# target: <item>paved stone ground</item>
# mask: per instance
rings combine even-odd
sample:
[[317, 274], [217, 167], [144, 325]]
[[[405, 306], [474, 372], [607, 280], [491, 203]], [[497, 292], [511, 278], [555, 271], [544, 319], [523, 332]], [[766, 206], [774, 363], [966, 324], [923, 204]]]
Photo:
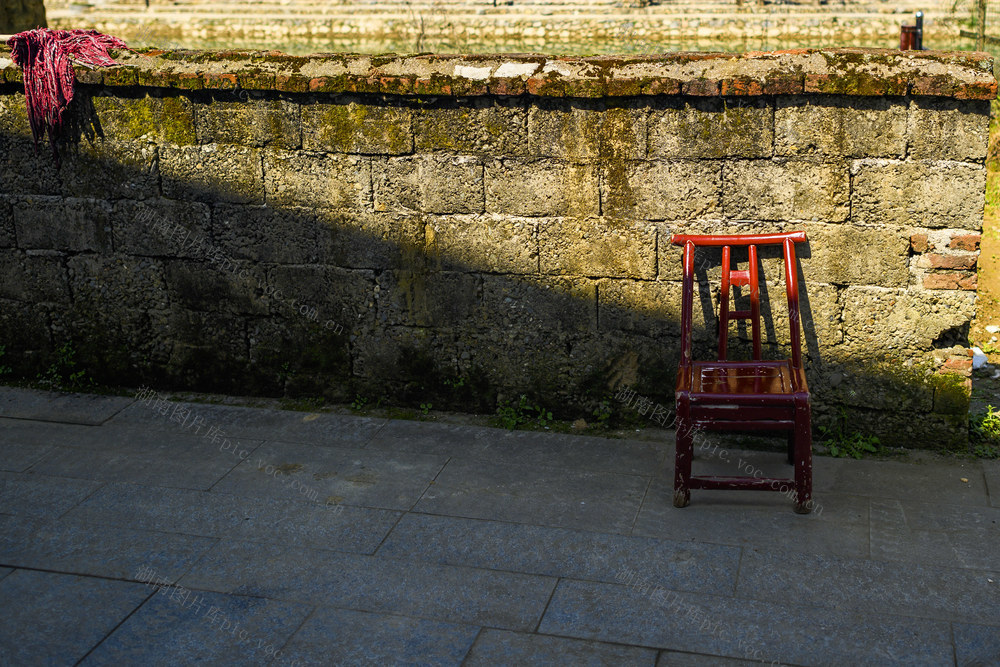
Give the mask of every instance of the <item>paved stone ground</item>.
[[[670, 505], [671, 444], [215, 405], [170, 403], [167, 414], [134, 399], [0, 390], [0, 665], [73, 664], [493, 664], [739, 665], [762, 661], [804, 665], [885, 664], [1000, 664], [1000, 466], [995, 462], [926, 461], [921, 463], [816, 459], [817, 509], [811, 516], [795, 515], [787, 498], [768, 493], [694, 492], [691, 507], [679, 511]], [[702, 458], [695, 465], [733, 474], [741, 458], [768, 472], [782, 472], [781, 455], [732, 451], [727, 460]]]

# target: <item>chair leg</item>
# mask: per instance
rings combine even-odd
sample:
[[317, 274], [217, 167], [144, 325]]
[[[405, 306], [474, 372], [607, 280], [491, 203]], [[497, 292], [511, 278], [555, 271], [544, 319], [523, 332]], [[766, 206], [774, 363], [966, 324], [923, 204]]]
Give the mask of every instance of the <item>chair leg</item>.
[[676, 439], [675, 470], [674, 485], [674, 496], [673, 503], [675, 507], [682, 508], [687, 506], [690, 501], [690, 480], [692, 467], [693, 449], [693, 432], [686, 414], [683, 414], [679, 405], [678, 412]]
[[813, 509], [812, 494], [811, 413], [809, 403], [804, 401], [796, 406], [795, 421], [795, 459], [794, 466], [796, 496], [795, 513], [808, 514]]

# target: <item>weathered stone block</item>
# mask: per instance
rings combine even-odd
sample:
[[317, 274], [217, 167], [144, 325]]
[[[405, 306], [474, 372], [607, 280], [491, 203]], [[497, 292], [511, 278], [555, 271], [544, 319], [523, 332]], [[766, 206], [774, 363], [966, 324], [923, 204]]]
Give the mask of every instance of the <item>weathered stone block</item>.
[[28, 255], [22, 251], [12, 250], [1, 250], [0, 255], [0, 297], [22, 302], [46, 302], [64, 304], [70, 303], [70, 296], [66, 273], [59, 255]]
[[[699, 234], [754, 233], [755, 229], [750, 225], [735, 225], [717, 221], [701, 221], [694, 223], [680, 222], [657, 223], [657, 261], [658, 271], [657, 278], [661, 281], [678, 281], [683, 279], [683, 248], [672, 244], [671, 239], [674, 234]], [[721, 260], [721, 253], [716, 249], [707, 248], [696, 251], [696, 273], [700, 275], [704, 274], [715, 279], [722, 275], [718, 267]]]
[[350, 401], [354, 397], [345, 381], [351, 377], [351, 357], [349, 329], [346, 325], [335, 322], [333, 318], [313, 321], [303, 317], [293, 319], [283, 316], [274, 316], [267, 318], [254, 318], [248, 322], [247, 337], [251, 370], [255, 375], [256, 382], [264, 386], [272, 385], [276, 390], [290, 396], [322, 396], [342, 402]]
[[848, 431], [858, 431], [878, 436], [882, 445], [901, 447], [913, 447], [916, 442], [925, 447], [964, 454], [968, 452], [968, 418], [951, 415], [930, 414], [926, 411], [874, 410], [856, 409], [849, 413]]
[[[656, 338], [680, 336], [681, 286], [679, 282], [640, 281], [629, 279], [606, 279], [599, 281], [597, 289], [599, 327], [602, 331], [615, 332], [632, 332]], [[703, 309], [695, 308], [694, 328], [703, 336], [706, 329]], [[717, 325], [713, 314], [712, 329]]]
[[33, 376], [45, 368], [45, 354], [52, 346], [49, 324], [51, 309], [49, 305], [29, 303], [0, 298], [0, 339], [5, 347], [4, 364], [11, 367], [15, 376]]
[[552, 160], [536, 160], [530, 161], [506, 159], [489, 161], [485, 166], [486, 212], [520, 216], [551, 216], [570, 215], [582, 217], [599, 214], [599, 194], [598, 173], [593, 165], [570, 164]]
[[483, 166], [478, 158], [465, 156], [430, 155], [377, 160], [373, 162], [374, 205], [375, 211], [419, 211], [442, 214], [482, 213], [484, 208]]
[[[931, 412], [933, 403], [934, 389], [933, 377], [923, 369], [913, 365], [905, 366], [899, 358], [872, 358], [860, 363], [850, 358], [843, 359], [824, 350], [819, 358], [814, 360], [807, 369], [807, 379], [814, 396], [823, 396], [825, 403], [853, 408], [865, 408], [894, 411], [909, 410]], [[847, 423], [847, 431], [853, 431], [852, 425]]]
[[148, 95], [141, 97], [116, 96], [96, 96], [91, 99], [102, 131], [105, 138], [123, 142], [143, 139], [167, 144], [182, 145], [194, 144], [197, 140], [194, 115], [194, 105], [188, 97], [179, 96], [152, 97]]
[[68, 196], [113, 199], [143, 199], [157, 196], [159, 192], [159, 177], [156, 164], [157, 150], [154, 145], [143, 142], [120, 142], [99, 139], [92, 143], [85, 140], [69, 149], [63, 149], [61, 169], [63, 192]]
[[199, 143], [219, 143], [293, 150], [301, 147], [301, 130], [299, 124], [299, 104], [283, 99], [224, 101], [214, 99], [208, 103], [197, 105], [197, 135]]
[[690, 161], [658, 162], [612, 162], [603, 166], [601, 177], [602, 211], [604, 215], [634, 219], [663, 220], [687, 219], [710, 216], [718, 216], [721, 190], [720, 166], [710, 161], [700, 162]]
[[803, 224], [794, 226], [807, 232], [808, 246], [804, 248], [797, 244], [796, 251], [802, 274], [810, 281], [848, 285], [876, 285], [886, 287], [905, 287], [909, 282], [908, 260], [910, 240], [906, 229], [887, 227], [863, 227], [852, 225], [830, 225]]
[[164, 262], [165, 285], [171, 304], [187, 310], [202, 311], [224, 311], [230, 313], [261, 315], [269, 312], [269, 300], [262, 287], [265, 283], [264, 267], [241, 261], [231, 263], [221, 262], [202, 263], [183, 260], [169, 260]]
[[31, 130], [27, 115], [26, 100], [22, 92], [0, 95], [0, 135], [27, 137], [31, 138]]
[[649, 122], [649, 157], [654, 158], [668, 158], [771, 157], [774, 134], [774, 109], [765, 100], [694, 98], [687, 102], [680, 100], [668, 100], [665, 108], [652, 111]]
[[432, 262], [445, 269], [494, 273], [530, 274], [539, 272], [538, 229], [539, 223], [532, 219], [516, 218], [496, 215], [437, 218], [429, 220], [426, 229], [427, 250]]
[[264, 170], [264, 184], [268, 203], [273, 206], [302, 206], [360, 211], [369, 210], [372, 197], [371, 162], [369, 158], [354, 156], [309, 154], [281, 151], [265, 151], [263, 160]]
[[527, 113], [520, 100], [491, 98], [483, 96], [455, 102], [453, 106], [421, 108], [414, 114], [413, 123], [415, 147], [417, 151], [424, 152], [444, 150], [462, 154], [486, 154], [496, 157], [526, 155], [527, 141]]
[[985, 199], [985, 166], [953, 162], [903, 162], [880, 160], [858, 160], [852, 166], [853, 190], [851, 197], [851, 216], [853, 222], [874, 225], [892, 224], [925, 227], [949, 227], [978, 230], [982, 228]]
[[646, 112], [641, 106], [612, 106], [603, 101], [568, 99], [543, 99], [535, 100], [528, 112], [528, 154], [535, 156], [566, 158], [644, 159], [646, 155]]
[[60, 332], [58, 324], [53, 325], [57, 333], [83, 333], [103, 341], [108, 334], [121, 339], [117, 342], [135, 346], [134, 354], [153, 354], [164, 363], [169, 352], [169, 298], [166, 286], [162, 261], [116, 253], [108, 256], [76, 255], [67, 260], [68, 273], [73, 295], [73, 308], [61, 326], [69, 327], [70, 331]]
[[166, 199], [152, 199], [140, 202], [125, 200], [117, 201], [112, 208], [111, 223], [115, 250], [126, 254], [180, 257], [205, 257], [211, 241], [210, 220], [210, 210], [206, 204], [183, 202]]
[[0, 198], [0, 248], [7, 248], [14, 247], [16, 242], [15, 231], [15, 227], [12, 215], [12, 205], [10, 201], [5, 198]]
[[61, 180], [60, 173], [55, 164], [51, 149], [44, 140], [39, 143], [37, 152], [30, 135], [0, 133], [0, 193], [18, 196], [27, 194], [36, 195], [54, 195], [61, 194]]
[[111, 248], [110, 205], [107, 201], [79, 199], [62, 199], [47, 197], [27, 197], [14, 202], [14, 219], [18, 245], [22, 249], [46, 249], [68, 251], [105, 251]]
[[975, 293], [959, 291], [935, 292], [851, 286], [841, 292], [846, 352], [857, 358], [879, 358], [891, 353], [918, 354], [935, 347], [935, 341], [952, 330], [966, 331], [975, 311]]
[[308, 105], [303, 107], [301, 116], [303, 148], [310, 150], [368, 154], [382, 154], [395, 155], [411, 153], [413, 148], [412, 112], [409, 108], [390, 106], [378, 106], [368, 103], [363, 104], [353, 100], [345, 103]]
[[351, 270], [319, 265], [274, 266], [268, 273], [269, 300], [273, 314], [289, 319], [292, 325], [312, 323], [326, 330], [353, 332], [364, 326], [372, 326], [375, 320], [375, 273], [365, 270]]
[[[820, 358], [827, 349], [842, 342], [841, 310], [837, 287], [813, 282], [799, 283], [800, 328], [800, 340], [803, 353], [816, 352]], [[761, 335], [764, 343], [787, 346], [791, 344], [786, 290], [783, 272], [771, 272], [761, 297]], [[748, 321], [741, 323], [736, 336], [745, 340], [752, 340], [752, 332]], [[749, 308], [749, 297], [744, 288], [741, 298], [732, 300], [736, 308]], [[738, 326], [731, 324], [735, 333]]]
[[377, 319], [380, 325], [403, 325], [451, 328], [470, 324], [479, 308], [482, 290], [481, 277], [472, 274], [434, 271], [424, 266], [383, 272], [379, 275], [376, 287]]
[[483, 279], [483, 292], [482, 307], [476, 320], [480, 329], [488, 329], [500, 332], [504, 335], [518, 337], [530, 331], [539, 332], [544, 331], [551, 335], [573, 332], [595, 331], [597, 324], [597, 302], [596, 281], [585, 278], [566, 278], [523, 276], [505, 276], [485, 275]]
[[187, 386], [196, 386], [207, 391], [237, 393], [244, 390], [248, 373], [249, 354], [247, 335], [248, 323], [247, 318], [225, 311], [201, 312], [187, 309], [181, 306], [173, 306], [171, 310], [168, 323], [174, 339], [165, 369], [174, 382]]
[[565, 218], [543, 222], [538, 229], [541, 273], [586, 276], [608, 276], [652, 279], [656, 272], [656, 227], [652, 224], [609, 218]]
[[213, 235], [220, 250], [231, 258], [287, 264], [326, 264], [340, 267], [381, 269], [401, 266], [422, 251], [424, 232], [422, 218], [390, 215], [356, 214], [335, 211], [300, 208], [275, 209], [267, 207], [217, 206], [213, 218]]
[[725, 215], [729, 218], [783, 221], [794, 220], [813, 220], [838, 222], [846, 220], [850, 211], [848, 204], [850, 189], [847, 165], [799, 160], [754, 161], [736, 161], [724, 163], [722, 171], [723, 189], [722, 199]]
[[169, 198], [207, 202], [254, 203], [261, 204], [264, 200], [264, 189], [261, 162], [261, 152], [257, 149], [216, 144], [180, 147], [164, 146], [159, 147], [163, 194]]
[[866, 157], [902, 157], [906, 155], [907, 106], [901, 98], [854, 98], [830, 96], [797, 96], [778, 98], [775, 114], [775, 154], [783, 156], [817, 154], [831, 156]]
[[459, 353], [454, 332], [421, 327], [378, 325], [372, 329], [364, 332], [352, 343], [352, 372], [357, 377], [370, 379], [372, 388], [378, 391], [390, 391], [397, 395], [408, 395], [409, 400], [417, 399], [417, 403], [427, 400], [428, 390], [426, 386], [429, 374], [448, 377], [455, 377], [457, 370], [456, 358]]
[[909, 127], [909, 158], [914, 159], [951, 160], [981, 162], [986, 158], [987, 151], [990, 102], [983, 100], [952, 100], [917, 97], [910, 102]]

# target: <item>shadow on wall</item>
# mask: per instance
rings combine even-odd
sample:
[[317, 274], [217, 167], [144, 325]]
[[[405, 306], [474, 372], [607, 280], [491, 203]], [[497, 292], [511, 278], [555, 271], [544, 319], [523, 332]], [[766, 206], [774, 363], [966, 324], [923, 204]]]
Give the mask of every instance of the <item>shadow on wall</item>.
[[[661, 223], [646, 256], [658, 265], [658, 280], [615, 280], [599, 274], [566, 276], [544, 271], [538, 253], [538, 236], [561, 232], [566, 219], [496, 218], [478, 212], [466, 214], [465, 223], [483, 224], [476, 236], [462, 237], [445, 217], [424, 213], [355, 212], [293, 206], [296, 184], [268, 181], [271, 162], [296, 159], [279, 151], [231, 151], [220, 157], [211, 144], [176, 147], [102, 140], [103, 101], [82, 90], [76, 112], [75, 140], [57, 171], [45, 145], [35, 157], [27, 128], [0, 127], [0, 342], [15, 373], [30, 378], [48, 366], [59, 345], [70, 341], [89, 374], [102, 383], [275, 396], [322, 396], [347, 403], [357, 394], [381, 397], [393, 404], [492, 412], [498, 402], [525, 392], [563, 418], [586, 417], [625, 386], [672, 410], [679, 341], [680, 249], [667, 247]], [[872, 349], [858, 358], [830, 353], [843, 314], [833, 286], [809, 282], [800, 264], [803, 334], [816, 424], [833, 424], [842, 405], [850, 409], [850, 428], [869, 428], [889, 442], [945, 446], [962, 442], [966, 421], [960, 390], [952, 380], [896, 363], [885, 350]], [[768, 282], [762, 294], [766, 357], [787, 354], [788, 334], [780, 252], [762, 249], [761, 269]], [[701, 310], [696, 314], [697, 346], [705, 359], [713, 355], [718, 261], [709, 251], [699, 269]], [[349, 178], [350, 169], [379, 169], [379, 159], [349, 154], [327, 164], [331, 179]], [[965, 340], [967, 324], [939, 332], [933, 345], [943, 348]], [[749, 331], [734, 324], [733, 356], [746, 355]], [[171, 129], [139, 117], [133, 136], [154, 135]], [[764, 231], [764, 223], [726, 223], [725, 231]], [[186, 159], [163, 169], [166, 150], [186, 152]], [[604, 219], [609, 230], [634, 228], [633, 222]], [[799, 259], [810, 260], [814, 248], [799, 247]], [[360, 185], [358, 197], [374, 197]]]

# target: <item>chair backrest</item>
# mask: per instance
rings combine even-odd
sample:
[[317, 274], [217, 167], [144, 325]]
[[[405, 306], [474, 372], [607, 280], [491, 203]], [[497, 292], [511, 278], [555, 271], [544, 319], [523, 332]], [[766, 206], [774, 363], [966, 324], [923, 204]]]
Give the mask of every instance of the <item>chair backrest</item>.
[[[691, 360], [695, 254], [696, 246], [722, 247], [721, 267], [722, 271], [719, 315], [718, 360], [726, 360], [729, 324], [731, 320], [750, 319], [752, 331], [753, 360], [761, 360], [760, 303], [757, 245], [782, 245], [783, 252], [793, 366], [801, 369], [800, 321], [796, 261], [794, 243], [807, 241], [805, 231], [754, 235], [672, 235], [671, 243], [684, 247], [681, 328], [682, 339], [681, 366], [689, 365]], [[749, 288], [750, 310], [730, 310], [730, 290], [732, 286]], [[748, 247], [749, 265], [746, 270], [731, 270], [731, 246]]]

